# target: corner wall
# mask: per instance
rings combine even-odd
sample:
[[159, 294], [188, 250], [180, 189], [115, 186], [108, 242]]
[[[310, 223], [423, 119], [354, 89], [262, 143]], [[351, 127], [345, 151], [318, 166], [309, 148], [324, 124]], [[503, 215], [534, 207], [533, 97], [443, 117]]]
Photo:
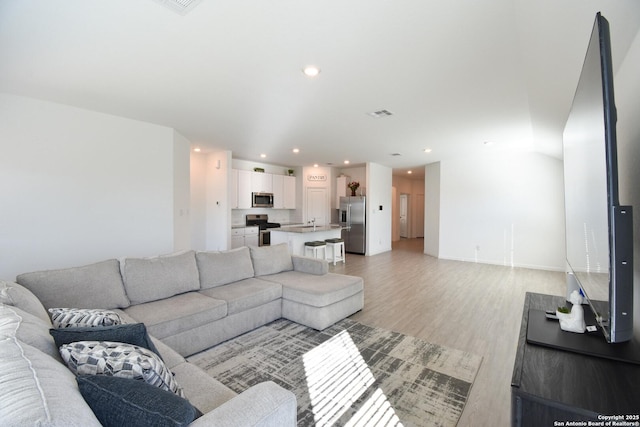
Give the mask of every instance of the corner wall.
[[[177, 166], [176, 150], [184, 155], [183, 149], [176, 146], [185, 143], [169, 128], [53, 103], [0, 93], [0, 243], [0, 279], [11, 280], [19, 273], [44, 269], [70, 267], [122, 256], [147, 256], [173, 252], [175, 242], [183, 240], [176, 234], [174, 191], [188, 181], [188, 165]], [[178, 204], [178, 211], [186, 208], [183, 197]], [[175, 175], [183, 173], [187, 173], [184, 179]]]
[[392, 249], [392, 222], [391, 218], [392, 210], [392, 169], [375, 163], [367, 163], [366, 170], [367, 195], [366, 222], [366, 255], [368, 256], [389, 251]]
[[501, 265], [565, 271], [563, 168], [561, 160], [535, 153], [491, 152], [480, 157], [453, 159], [440, 162], [440, 203], [439, 254], [441, 258]]

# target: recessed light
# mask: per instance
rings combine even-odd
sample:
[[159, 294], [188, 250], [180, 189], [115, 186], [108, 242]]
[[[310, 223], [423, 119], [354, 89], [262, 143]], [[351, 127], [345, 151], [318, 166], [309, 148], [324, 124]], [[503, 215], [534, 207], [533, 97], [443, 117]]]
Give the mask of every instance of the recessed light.
[[429, 153], [432, 152], [432, 149], [428, 148], [426, 148], [423, 150], [425, 153]]
[[264, 154], [260, 154], [261, 159], [262, 158], [266, 158], [267, 156], [267, 155], [263, 153]]
[[320, 72], [320, 69], [316, 66], [307, 66], [302, 69], [303, 74], [308, 77], [312, 78], [317, 76]]
[[195, 147], [193, 151], [196, 152], [201, 152], [201, 148], [199, 147]]
[[316, 168], [320, 166], [316, 163], [312, 166], [315, 167], [316, 167]]
[[301, 151], [297, 148], [295, 148], [291, 151], [294, 153], [298, 153]]
[[411, 174], [412, 174], [412, 171], [410, 170], [406, 173]]
[[345, 160], [344, 163], [344, 164], [348, 164], [351, 162], [349, 160]]

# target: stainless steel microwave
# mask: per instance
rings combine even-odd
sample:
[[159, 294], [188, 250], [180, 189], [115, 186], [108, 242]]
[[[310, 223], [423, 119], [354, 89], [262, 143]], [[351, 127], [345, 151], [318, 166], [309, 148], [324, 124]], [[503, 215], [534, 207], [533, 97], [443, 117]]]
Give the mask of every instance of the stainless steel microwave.
[[252, 195], [252, 207], [256, 207], [271, 208], [273, 207], [273, 193], [253, 192]]

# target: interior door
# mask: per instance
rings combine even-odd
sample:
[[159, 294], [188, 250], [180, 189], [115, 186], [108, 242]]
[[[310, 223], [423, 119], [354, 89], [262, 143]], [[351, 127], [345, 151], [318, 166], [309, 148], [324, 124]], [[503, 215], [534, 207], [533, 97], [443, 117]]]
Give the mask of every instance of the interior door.
[[312, 221], [315, 217], [315, 225], [327, 225], [328, 223], [327, 217], [329, 209], [328, 208], [328, 195], [327, 188], [323, 187], [308, 187], [306, 193], [306, 222]]
[[400, 238], [409, 238], [408, 231], [408, 194], [401, 194], [400, 197]]

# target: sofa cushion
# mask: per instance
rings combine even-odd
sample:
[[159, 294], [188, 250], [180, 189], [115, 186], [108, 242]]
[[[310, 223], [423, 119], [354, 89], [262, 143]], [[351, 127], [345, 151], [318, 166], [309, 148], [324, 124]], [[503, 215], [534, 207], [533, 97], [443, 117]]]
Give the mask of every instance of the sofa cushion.
[[227, 311], [229, 315], [244, 311], [251, 308], [259, 306], [282, 297], [282, 286], [277, 283], [262, 280], [254, 278], [250, 278], [233, 283], [199, 291], [204, 295], [227, 302]]
[[92, 376], [78, 376], [77, 381], [79, 389], [83, 397], [98, 419], [106, 427], [120, 427], [125, 425], [132, 427], [145, 427], [149, 426], [160, 427], [175, 427], [188, 425], [197, 417], [198, 412], [187, 400], [167, 391], [158, 388], [141, 381], [108, 376]]
[[256, 276], [268, 275], [278, 273], [284, 271], [288, 271], [293, 270], [293, 264], [287, 243], [284, 243], [275, 245], [258, 247], [254, 246], [250, 246], [250, 250], [254, 271]]
[[227, 315], [227, 302], [208, 297], [197, 292], [190, 292], [185, 294], [177, 295], [170, 298], [132, 306], [124, 310], [127, 315], [145, 324], [150, 334], [160, 339], [202, 326], [224, 317]]
[[0, 340], [0, 381], [2, 392], [0, 403], [0, 419], [3, 426], [52, 426], [81, 427], [100, 426], [99, 422], [80, 394], [74, 375], [64, 365], [33, 347], [16, 339], [5, 338]]
[[282, 284], [283, 288], [283, 299], [289, 300], [316, 307], [324, 307], [342, 300], [363, 291], [363, 280], [359, 277], [330, 273], [321, 276], [292, 271], [262, 277], [262, 279]]
[[21, 341], [34, 347], [46, 354], [53, 357], [57, 360], [61, 360], [58, 352], [58, 348], [48, 332], [51, 325], [38, 317], [24, 311], [17, 307], [0, 304], [0, 339], [11, 338], [16, 338]]
[[45, 308], [37, 297], [28, 289], [19, 284], [0, 280], [0, 303], [16, 307], [31, 314], [36, 316], [46, 322], [50, 324], [50, 320]]
[[111, 326], [105, 326], [57, 329], [52, 329], [49, 331], [55, 342], [56, 349], [65, 344], [82, 341], [108, 341], [125, 343], [145, 348], [152, 351], [162, 358], [147, 332], [145, 325], [141, 323], [136, 323], [132, 324], [127, 324]]
[[17, 282], [32, 291], [46, 308], [59, 307], [108, 308], [121, 308], [129, 306], [129, 300], [125, 294], [118, 260], [113, 259], [81, 267], [26, 273], [17, 276]]
[[122, 323], [118, 314], [110, 310], [94, 309], [62, 308], [51, 308], [48, 310], [51, 315], [51, 320], [54, 328], [67, 328], [82, 327], [105, 326], [112, 326]]
[[145, 348], [123, 343], [104, 341], [81, 341], [62, 345], [60, 349], [61, 356], [71, 371], [77, 375], [108, 375], [123, 378], [143, 380], [152, 385], [177, 394], [183, 398], [183, 392], [170, 371], [156, 354]]
[[206, 289], [231, 283], [241, 280], [254, 277], [254, 271], [249, 248], [247, 247], [243, 247], [232, 250], [219, 252], [200, 252], [196, 253], [197, 264], [199, 271], [201, 288]]
[[127, 258], [123, 260], [123, 279], [127, 295], [133, 305], [159, 300], [190, 291], [199, 290], [200, 286], [198, 270], [194, 250], [175, 255], [168, 255], [150, 258]]

